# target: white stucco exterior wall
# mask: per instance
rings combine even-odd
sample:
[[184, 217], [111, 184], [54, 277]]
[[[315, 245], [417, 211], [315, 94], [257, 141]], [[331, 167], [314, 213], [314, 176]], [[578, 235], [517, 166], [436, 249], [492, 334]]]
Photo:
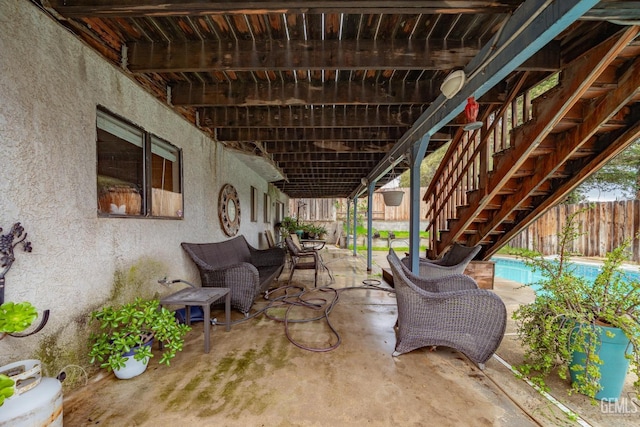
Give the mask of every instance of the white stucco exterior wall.
[[[41, 333], [22, 339], [7, 337], [0, 342], [0, 365], [28, 357], [44, 337], [53, 334], [70, 335], [63, 331], [74, 318], [104, 301], [110, 295], [115, 270], [146, 257], [162, 263], [169, 278], [182, 278], [199, 283], [197, 271], [180, 247], [181, 242], [221, 241], [227, 239], [221, 229], [217, 214], [218, 194], [223, 184], [230, 183], [238, 190], [242, 211], [240, 232], [255, 247], [265, 246], [261, 233], [270, 226], [262, 221], [262, 195], [270, 189], [268, 183], [225, 149], [135, 84], [130, 78], [107, 62], [35, 6], [25, 0], [0, 0], [0, 225], [6, 233], [15, 222], [22, 222], [33, 247], [32, 254], [16, 249], [16, 260], [6, 278], [5, 301], [29, 301], [40, 310], [51, 309], [51, 321]], [[96, 108], [99, 104], [183, 149], [184, 220], [98, 218], [97, 212], [96, 169]], [[259, 190], [259, 222], [250, 222], [251, 185]], [[287, 197], [278, 192], [275, 201], [287, 202]]]

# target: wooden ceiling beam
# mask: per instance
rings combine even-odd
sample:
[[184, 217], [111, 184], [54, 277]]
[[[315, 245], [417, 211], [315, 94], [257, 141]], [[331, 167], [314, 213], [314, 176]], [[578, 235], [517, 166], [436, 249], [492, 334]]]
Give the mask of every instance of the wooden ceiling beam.
[[410, 126], [422, 113], [426, 109], [425, 105], [412, 106], [403, 105], [399, 106], [343, 106], [335, 107], [331, 106], [311, 108], [303, 107], [202, 107], [199, 112], [201, 126], [215, 128], [272, 128], [277, 127], [298, 128], [353, 128], [377, 126], [384, 127]]
[[[272, 0], [262, 1], [248, 0], [242, 1], [176, 0], [171, 1], [155, 0], [42, 0], [43, 6], [66, 18], [119, 17], [143, 17], [194, 16], [228, 14], [302, 13], [313, 14], [323, 13], [388, 14], [467, 14], [494, 13], [511, 13], [525, 0], [446, 0], [432, 1], [410, 0], [391, 1], [385, 0], [336, 0], [332, 1], [314, 0]], [[582, 19], [599, 20], [640, 20], [640, 7], [637, 1], [603, 0], [586, 13]]]
[[440, 0], [436, 1], [404, 0], [391, 1], [385, 0], [268, 0], [259, 1], [251, 0], [240, 1], [178, 0], [45, 0], [46, 7], [55, 9], [62, 16], [68, 18], [107, 17], [136, 17], [191, 16], [225, 14], [306, 13], [310, 14], [323, 13], [358, 13], [373, 14], [377, 13], [396, 14], [467, 14], [490, 13], [510, 13], [525, 0]]
[[[308, 162], [317, 162], [321, 163], [330, 162], [335, 162], [346, 163], [355, 162], [365, 164], [376, 164], [376, 158], [382, 158], [382, 153], [374, 153], [364, 156], [359, 153], [334, 153], [328, 152], [324, 153], [306, 152], [297, 152], [293, 153], [281, 153], [273, 154], [273, 160], [279, 162], [297, 162], [301, 161]], [[350, 167], [350, 165], [345, 165], [345, 167]]]
[[190, 83], [179, 83], [172, 91], [172, 104], [176, 106], [192, 106], [196, 107], [215, 106], [300, 106], [323, 105], [364, 105], [371, 104], [394, 105], [423, 104], [432, 102], [440, 93], [439, 86], [434, 83], [399, 82], [385, 85], [377, 85], [364, 82], [334, 81], [318, 85], [307, 82], [300, 81], [296, 83], [274, 82], [270, 84], [237, 82], [212, 84]]
[[216, 133], [217, 139], [222, 142], [227, 141], [235, 142], [238, 141], [256, 141], [260, 142], [269, 141], [327, 141], [331, 140], [340, 141], [385, 141], [394, 142], [403, 135], [406, 130], [406, 127], [354, 128], [283, 128], [228, 128], [218, 129]]
[[[358, 167], [352, 164], [349, 166], [346, 165], [341, 168], [331, 167], [330, 165], [322, 164], [318, 164], [313, 166], [313, 172], [329, 176], [334, 176], [340, 180], [344, 173], [349, 173], [344, 177], [358, 177], [358, 181], [367, 173], [367, 169], [362, 167]], [[292, 166], [287, 169], [287, 176], [293, 179], [307, 176], [311, 172], [310, 168]]]
[[[374, 103], [375, 107], [404, 106], [414, 104], [430, 104], [440, 93], [440, 81], [405, 82], [395, 81], [388, 84], [377, 84], [368, 82], [340, 81], [329, 81], [319, 85], [305, 81], [291, 82], [254, 83], [236, 81], [229, 83], [179, 83], [172, 88], [171, 104], [175, 106], [208, 107], [268, 107], [335, 106], [367, 106]], [[505, 98], [504, 85], [499, 85], [478, 99], [479, 104], [502, 104]]]
[[373, 141], [359, 142], [355, 142], [346, 143], [342, 141], [313, 141], [300, 143], [299, 141], [279, 141], [277, 142], [265, 143], [266, 151], [271, 154], [282, 153], [290, 153], [296, 151], [301, 151], [319, 153], [333, 153], [337, 152], [346, 153], [360, 153], [387, 152], [393, 145], [394, 141], [384, 142]]
[[[479, 51], [482, 46], [478, 43], [449, 40], [419, 40], [256, 40], [216, 41], [140, 42], [127, 43], [127, 68], [134, 73], [147, 73], [237, 71], [272, 71], [312, 70], [394, 69], [399, 70], [447, 70], [464, 67]], [[519, 68], [543, 71], [554, 71], [560, 69], [560, 43], [554, 41], [547, 45]]]

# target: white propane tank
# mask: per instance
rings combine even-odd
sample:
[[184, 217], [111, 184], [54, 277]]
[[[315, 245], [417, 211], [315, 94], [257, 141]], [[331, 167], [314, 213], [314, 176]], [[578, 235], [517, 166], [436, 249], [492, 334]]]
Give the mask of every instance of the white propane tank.
[[42, 426], [63, 427], [63, 397], [61, 383], [55, 378], [41, 377], [40, 360], [24, 360], [0, 367], [0, 373], [9, 376], [16, 382], [14, 395], [4, 401], [4, 403], [0, 408], [0, 426], [23, 427]]

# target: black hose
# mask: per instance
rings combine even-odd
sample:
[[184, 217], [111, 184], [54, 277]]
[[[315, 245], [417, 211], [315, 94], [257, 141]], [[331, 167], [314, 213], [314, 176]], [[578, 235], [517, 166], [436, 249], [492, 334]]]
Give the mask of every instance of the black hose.
[[[341, 344], [342, 340], [337, 330], [331, 322], [329, 315], [338, 302], [340, 293], [344, 291], [362, 289], [383, 291], [394, 294], [395, 290], [381, 285], [381, 281], [377, 279], [365, 279], [362, 286], [356, 286], [336, 289], [328, 286], [316, 288], [308, 290], [302, 287], [287, 285], [268, 291], [264, 298], [269, 302], [265, 307], [244, 318], [230, 323], [233, 325], [245, 322], [258, 316], [264, 314], [268, 319], [284, 323], [286, 337], [294, 345], [305, 350], [315, 352], [326, 352], [334, 350]], [[326, 347], [319, 348], [306, 346], [296, 341], [292, 336], [288, 324], [305, 323], [325, 319], [326, 323], [335, 339], [334, 343]], [[315, 311], [321, 311], [320, 315], [301, 319], [291, 319], [291, 312], [296, 306]], [[268, 311], [286, 306], [284, 317], [278, 317]], [[319, 292], [332, 294], [330, 298], [325, 298], [308, 295]], [[226, 324], [213, 319], [211, 324], [220, 325]]]

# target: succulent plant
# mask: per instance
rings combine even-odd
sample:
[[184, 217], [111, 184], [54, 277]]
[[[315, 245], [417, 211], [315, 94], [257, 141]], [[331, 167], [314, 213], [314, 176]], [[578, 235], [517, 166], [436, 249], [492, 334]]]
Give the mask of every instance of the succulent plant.
[[13, 303], [15, 302], [4, 302], [0, 307], [0, 333], [10, 333], [21, 332], [29, 327], [37, 317], [37, 311], [34, 306], [27, 302]]
[[0, 407], [4, 404], [5, 399], [11, 397], [14, 393], [14, 387], [15, 381], [6, 375], [0, 374]]

